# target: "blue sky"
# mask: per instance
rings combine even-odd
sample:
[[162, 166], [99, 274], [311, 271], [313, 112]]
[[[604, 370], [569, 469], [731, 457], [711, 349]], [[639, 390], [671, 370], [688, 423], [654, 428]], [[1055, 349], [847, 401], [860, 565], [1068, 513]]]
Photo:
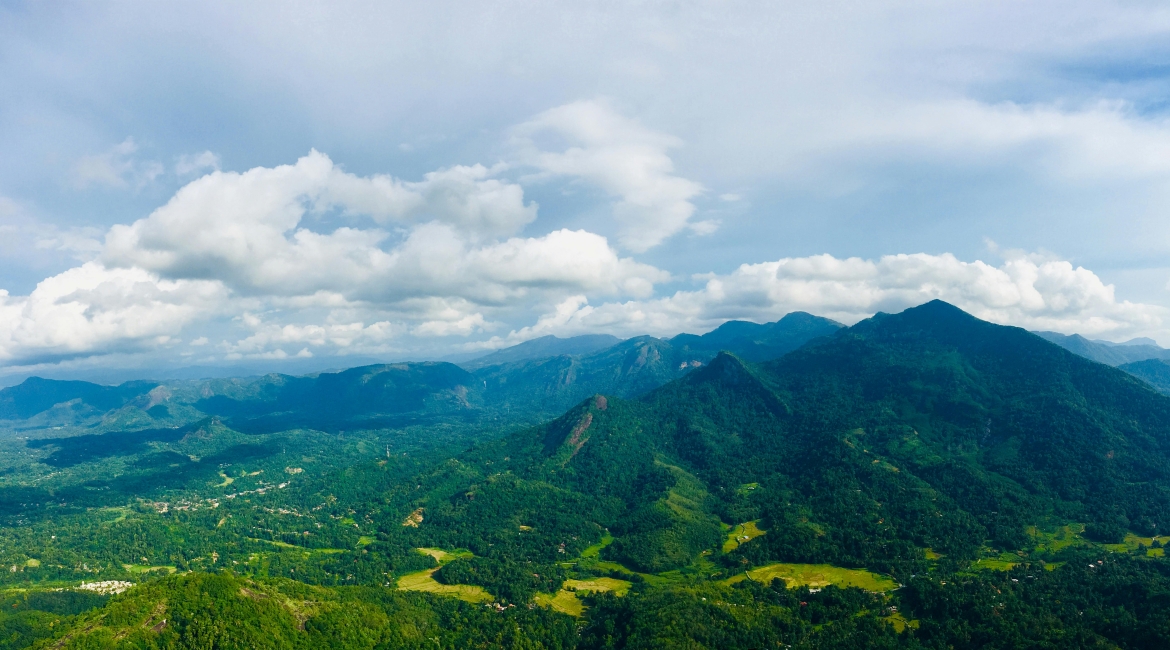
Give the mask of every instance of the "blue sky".
[[546, 334], [669, 334], [710, 329], [729, 317], [769, 321], [797, 308], [848, 322], [940, 297], [996, 322], [1118, 340], [1147, 335], [1170, 345], [1170, 240], [1169, 8], [1154, 2], [775, 2], [207, 3], [162, 9], [138, 3], [0, 3], [0, 277], [0, 363], [7, 372], [303, 362], [345, 366], [345, 359], [421, 357], [490, 349]]

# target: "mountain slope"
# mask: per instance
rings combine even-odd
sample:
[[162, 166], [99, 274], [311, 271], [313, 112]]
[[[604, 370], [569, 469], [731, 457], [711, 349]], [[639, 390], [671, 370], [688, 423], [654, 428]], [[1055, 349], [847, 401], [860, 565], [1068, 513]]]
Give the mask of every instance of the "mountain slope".
[[1170, 362], [1160, 359], [1148, 359], [1117, 366], [1122, 370], [1144, 381], [1163, 394], [1170, 395]]
[[[552, 423], [470, 451], [461, 467], [482, 487], [481, 467], [511, 478], [493, 483], [490, 511], [452, 509], [469, 491], [452, 486], [432, 530], [437, 542], [476, 544], [475, 538], [437, 534], [437, 530], [514, 530], [524, 524], [553, 549], [573, 537], [582, 548], [608, 528], [617, 538], [604, 554], [629, 566], [656, 571], [685, 564], [718, 538], [718, 524], [759, 519], [768, 533], [723, 556], [728, 563], [825, 562], [895, 571], [921, 570], [926, 547], [961, 563], [975, 557], [985, 542], [998, 548], [1029, 549], [1028, 526], [1087, 522], [1094, 537], [1116, 542], [1127, 530], [1147, 535], [1170, 530], [1170, 401], [1126, 373], [1084, 359], [1023, 330], [985, 323], [945, 303], [935, 302], [895, 315], [881, 314], [769, 363], [754, 367], [724, 353], [705, 367], [631, 402], [593, 397]], [[536, 554], [503, 538], [485, 553]], [[460, 517], [479, 511], [474, 526]], [[542, 525], [526, 524], [539, 510]]]
[[135, 398], [144, 395], [160, 384], [156, 382], [134, 381], [115, 386], [106, 386], [80, 381], [62, 381], [30, 377], [20, 384], [0, 390], [0, 420], [23, 420], [43, 412], [59, 404], [71, 403], [71, 410], [87, 414], [102, 413], [119, 408]]
[[470, 373], [450, 363], [425, 362], [366, 366], [338, 372], [299, 377], [270, 375], [253, 382], [212, 381], [208, 386], [214, 394], [193, 404], [200, 412], [226, 418], [232, 427], [244, 432], [270, 432], [299, 428], [333, 431], [342, 428], [382, 428], [401, 425], [416, 419], [440, 415], [456, 417], [470, 413], [482, 404], [478, 383]]
[[682, 334], [667, 341], [647, 336], [635, 337], [587, 354], [558, 356], [480, 367], [473, 372], [484, 384], [486, 402], [510, 411], [526, 411], [550, 414], [559, 413], [595, 393], [621, 397], [635, 397], [685, 375], [712, 359], [723, 349], [745, 358], [760, 360], [779, 357], [816, 338], [836, 332], [841, 326], [833, 321], [796, 311], [774, 323], [758, 324], [741, 321], [731, 321], [702, 336]]

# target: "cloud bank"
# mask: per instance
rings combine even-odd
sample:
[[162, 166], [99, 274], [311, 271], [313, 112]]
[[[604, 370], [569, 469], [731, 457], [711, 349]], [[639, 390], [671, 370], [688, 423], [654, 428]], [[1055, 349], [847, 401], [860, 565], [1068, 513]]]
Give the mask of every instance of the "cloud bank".
[[593, 306], [584, 295], [571, 296], [529, 326], [493, 340], [493, 344], [504, 345], [547, 334], [565, 335], [602, 331], [630, 335], [648, 333], [663, 336], [685, 331], [705, 332], [728, 320], [773, 321], [792, 311], [804, 311], [852, 324], [879, 311], [896, 312], [937, 298], [951, 303], [980, 318], [1005, 325], [1118, 339], [1161, 333], [1170, 313], [1165, 307], [1117, 300], [1112, 286], [1104, 284], [1095, 273], [1066, 261], [1010, 251], [998, 267], [981, 261], [963, 262], [952, 255], [904, 254], [886, 256], [873, 260], [822, 255], [743, 265], [731, 273], [695, 276], [703, 287], [648, 301], [603, 302]]
[[[401, 358], [500, 347], [547, 334], [566, 336], [594, 332], [633, 335], [707, 331], [730, 319], [771, 321], [798, 309], [851, 324], [878, 311], [893, 312], [938, 298], [993, 322], [1115, 339], [1147, 335], [1167, 340], [1165, 307], [1118, 299], [1114, 288], [1092, 271], [1055, 256], [1011, 251], [968, 262], [952, 254], [902, 254], [873, 257], [798, 256], [741, 265], [728, 272], [679, 276], [635, 258], [685, 231], [710, 234], [717, 226], [696, 204], [705, 187], [677, 173], [671, 155], [685, 143], [620, 114], [605, 100], [572, 102], [536, 115], [507, 131], [510, 157], [501, 163], [444, 166], [411, 181], [386, 174], [355, 175], [315, 149], [290, 164], [239, 171], [221, 171], [221, 157], [209, 151], [177, 159], [175, 175], [197, 175], [147, 216], [109, 229], [37, 229], [38, 247], [67, 250], [82, 263], [41, 281], [27, 296], [0, 292], [0, 364], [10, 367], [113, 355], [139, 355], [171, 362], [202, 363], [362, 354]], [[923, 110], [916, 120], [870, 120], [863, 127], [843, 121], [840, 136], [850, 149], [865, 141], [897, 141], [980, 157], [1015, 148], [1051, 151], [1050, 173], [1087, 181], [1112, 165], [1133, 173], [1164, 174], [1160, 144], [1140, 146], [1149, 134], [1123, 122], [1112, 107], [1077, 114], [959, 103]], [[540, 208], [525, 191], [554, 181], [598, 190], [612, 207], [617, 244], [589, 229], [541, 228]], [[130, 188], [145, 167], [135, 161], [132, 139], [89, 162], [87, 182]], [[1123, 165], [1119, 145], [1141, 164]], [[740, 203], [743, 197], [725, 192], [721, 203]], [[1086, 132], [1110, 133], [1106, 142], [1087, 137]], [[9, 200], [1, 207], [15, 215], [20, 207]], [[27, 224], [11, 232], [37, 230]]]

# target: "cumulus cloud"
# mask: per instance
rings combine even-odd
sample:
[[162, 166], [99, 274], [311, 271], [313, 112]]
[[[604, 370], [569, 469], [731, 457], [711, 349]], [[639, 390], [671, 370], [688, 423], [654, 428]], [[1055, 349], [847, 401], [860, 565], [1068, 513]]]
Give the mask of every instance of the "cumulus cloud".
[[0, 289], [0, 359], [12, 363], [64, 358], [88, 353], [144, 349], [165, 345], [188, 323], [220, 313], [228, 298], [222, 286], [215, 282], [184, 280], [164, 280], [142, 269], [108, 269], [96, 262], [89, 262], [40, 282], [29, 296], [15, 297]]
[[84, 189], [96, 186], [111, 188], [143, 187], [152, 182], [165, 171], [162, 164], [156, 161], [140, 161], [133, 158], [138, 148], [132, 137], [127, 139], [103, 153], [83, 157], [75, 164], [73, 182], [76, 189]]
[[[687, 227], [696, 209], [691, 200], [703, 191], [702, 184], [677, 176], [668, 151], [682, 145], [681, 139], [657, 132], [619, 114], [603, 101], [579, 101], [548, 110], [515, 128], [515, 138], [524, 162], [537, 168], [545, 175], [578, 178], [595, 185], [617, 199], [614, 205], [614, 215], [619, 224], [619, 241], [624, 248], [635, 252], [644, 252]], [[550, 137], [568, 144], [563, 150], [552, 151], [541, 144]], [[699, 234], [709, 234], [718, 225], [713, 222], [702, 222], [693, 229]]]
[[[184, 186], [163, 206], [132, 224], [111, 227], [97, 259], [43, 281], [28, 297], [3, 296], [0, 327], [0, 358], [12, 361], [177, 345], [183, 329], [195, 322], [235, 317], [231, 328], [245, 332], [223, 339], [217, 349], [228, 358], [275, 358], [325, 348], [340, 352], [393, 350], [395, 338], [467, 336], [500, 328], [498, 317], [532, 305], [552, 304], [566, 293], [584, 292], [599, 298], [652, 298], [655, 284], [671, 279], [669, 273], [618, 255], [604, 237], [582, 230], [557, 230], [534, 238], [515, 235], [536, 217], [536, 204], [525, 203], [521, 186], [492, 177], [500, 170], [477, 165], [440, 169], [413, 183], [382, 175], [362, 177], [343, 171], [315, 150], [293, 164], [238, 173], [214, 171]], [[198, 336], [190, 345], [207, 344], [207, 336]]]
[[945, 300], [985, 320], [1022, 327], [1118, 339], [1162, 333], [1169, 314], [1165, 307], [1117, 300], [1113, 288], [1091, 271], [1062, 260], [1010, 251], [998, 266], [979, 261], [964, 262], [951, 255], [906, 254], [886, 256], [873, 260], [822, 255], [743, 265], [731, 273], [696, 276], [703, 288], [648, 301], [607, 302], [592, 307], [583, 296], [572, 297], [538, 320], [536, 324], [495, 340], [500, 344], [552, 333], [563, 335], [599, 331], [629, 334], [649, 333], [665, 335], [683, 331], [704, 332], [732, 318], [768, 322], [798, 309], [852, 324], [879, 311], [894, 312], [935, 299]]
[[[652, 267], [617, 256], [603, 237], [583, 231], [557, 231], [541, 237], [497, 239], [493, 237], [518, 230], [535, 217], [535, 205], [524, 203], [521, 187], [486, 177], [490, 171], [480, 166], [451, 168], [426, 175], [421, 182], [409, 183], [386, 176], [358, 177], [336, 168], [327, 156], [313, 151], [293, 165], [254, 169], [242, 174], [215, 172], [184, 186], [166, 205], [131, 225], [112, 227], [107, 237], [103, 258], [107, 265], [142, 268], [166, 277], [219, 280], [234, 291], [247, 295], [306, 296], [340, 296], [349, 301], [394, 302], [417, 296], [444, 295], [491, 303], [546, 288], [569, 287], [610, 294], [649, 295], [654, 284], [670, 276]], [[309, 229], [312, 214], [335, 209], [352, 218], [367, 216], [375, 227], [339, 227], [325, 233]], [[409, 226], [399, 239], [377, 225]]]
[[[600, 332], [628, 335], [706, 331], [731, 318], [767, 322], [797, 309], [851, 323], [881, 311], [894, 312], [938, 297], [992, 322], [1111, 338], [1162, 334], [1168, 315], [1163, 307], [1124, 301], [1092, 271], [1050, 256], [1006, 251], [998, 262], [964, 261], [952, 255], [891, 255], [873, 259], [814, 256], [743, 265], [729, 273], [692, 275], [696, 287], [660, 296], [655, 288], [673, 279], [668, 272], [619, 254], [604, 236], [583, 230], [560, 229], [532, 236], [522, 234], [538, 214], [519, 184], [500, 178], [506, 167], [458, 166], [436, 170], [413, 182], [386, 175], [359, 176], [345, 171], [314, 150], [292, 164], [237, 173], [214, 170], [182, 187], [166, 204], [133, 223], [111, 227], [98, 251], [93, 233], [71, 244], [61, 232], [42, 238], [45, 247], [89, 251], [81, 265], [42, 281], [27, 297], [0, 293], [0, 361], [8, 366], [111, 353], [173, 350], [176, 355], [219, 355], [218, 359], [279, 359], [320, 354], [408, 354], [449, 349], [451, 339], [471, 340], [467, 348], [500, 347], [543, 335]], [[691, 211], [677, 228], [710, 229], [714, 224], [689, 222]], [[616, 118], [620, 128], [642, 129]]]

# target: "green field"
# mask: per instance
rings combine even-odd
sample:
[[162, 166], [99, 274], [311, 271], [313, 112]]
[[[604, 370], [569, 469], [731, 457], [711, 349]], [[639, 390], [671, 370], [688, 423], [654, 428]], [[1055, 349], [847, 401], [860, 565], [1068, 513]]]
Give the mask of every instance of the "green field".
[[583, 558], [595, 558], [599, 557], [601, 550], [613, 542], [614, 538], [607, 532], [599, 543], [590, 546], [582, 551], [580, 557]]
[[564, 582], [561, 589], [554, 594], [538, 593], [534, 598], [534, 602], [539, 606], [551, 608], [557, 611], [576, 617], [581, 616], [586, 608], [577, 595], [577, 592], [611, 592], [618, 596], [624, 596], [632, 586], [631, 582], [612, 578], [602, 577], [585, 580], [569, 579]]
[[1011, 569], [1019, 564], [1018, 557], [1014, 560], [1008, 559], [1002, 558], [983, 558], [978, 560], [972, 564], [972, 568], [979, 570], [985, 570], [1006, 571]]
[[534, 602], [540, 606], [550, 608], [556, 611], [576, 617], [580, 617], [584, 613], [585, 607], [575, 593], [562, 589], [554, 594], [539, 593], [535, 595]]
[[729, 553], [742, 544], [755, 538], [765, 534], [767, 532], [758, 528], [758, 519], [733, 526], [728, 533], [727, 537], [723, 544], [722, 549], [723, 553]]
[[606, 577], [583, 580], [570, 579], [565, 581], [562, 588], [573, 591], [604, 592], [612, 592], [618, 596], [624, 596], [632, 586], [632, 582]]
[[[438, 571], [438, 567], [402, 576], [397, 582], [397, 589], [408, 591], [421, 591], [443, 595], [452, 596], [471, 603], [491, 602], [495, 598], [481, 586], [467, 585], [448, 585], [440, 583], [433, 578], [433, 574]], [[474, 557], [471, 552], [463, 549], [448, 550], [424, 547], [414, 549], [420, 553], [432, 557], [441, 566], [456, 559]]]
[[493, 601], [494, 597], [481, 587], [469, 585], [445, 585], [434, 580], [433, 575], [439, 569], [435, 568], [406, 575], [400, 578], [397, 583], [397, 588], [406, 591], [419, 591], [455, 597], [470, 603], [480, 603]]
[[417, 551], [425, 555], [429, 555], [433, 558], [441, 565], [456, 559], [475, 557], [472, 553], [464, 549], [457, 549], [449, 551], [437, 548], [427, 548], [416, 548]]
[[919, 620], [908, 620], [899, 612], [895, 612], [895, 613], [882, 619], [892, 625], [897, 632], [901, 633], [908, 627], [912, 629], [917, 629], [919, 626]]
[[121, 566], [131, 573], [138, 574], [148, 573], [157, 571], [164, 572], [169, 575], [174, 573], [177, 571], [177, 567], [164, 565], [154, 566], [135, 564], [125, 564]]
[[1151, 557], [1162, 556], [1163, 548], [1150, 548], [1154, 541], [1158, 541], [1160, 546], [1170, 543], [1170, 536], [1146, 537], [1141, 537], [1131, 533], [1127, 533], [1122, 543], [1118, 544], [1104, 544], [1106, 549], [1116, 552], [1132, 552], [1143, 546], [1147, 548], [1147, 555]]
[[895, 589], [898, 585], [890, 577], [860, 569], [848, 569], [825, 564], [796, 564], [778, 563], [750, 570], [745, 574], [734, 576], [724, 582], [731, 584], [747, 579], [768, 583], [777, 578], [784, 580], [788, 587], [805, 586], [812, 588], [821, 588], [831, 584], [841, 587], [856, 587], [873, 592], [883, 592]]
[[1036, 543], [1036, 551], [1057, 552], [1072, 546], [1088, 545], [1092, 544], [1080, 536], [1085, 530], [1085, 524], [1071, 523], [1059, 527], [1050, 532], [1042, 530], [1035, 526], [1028, 527], [1027, 531]]

